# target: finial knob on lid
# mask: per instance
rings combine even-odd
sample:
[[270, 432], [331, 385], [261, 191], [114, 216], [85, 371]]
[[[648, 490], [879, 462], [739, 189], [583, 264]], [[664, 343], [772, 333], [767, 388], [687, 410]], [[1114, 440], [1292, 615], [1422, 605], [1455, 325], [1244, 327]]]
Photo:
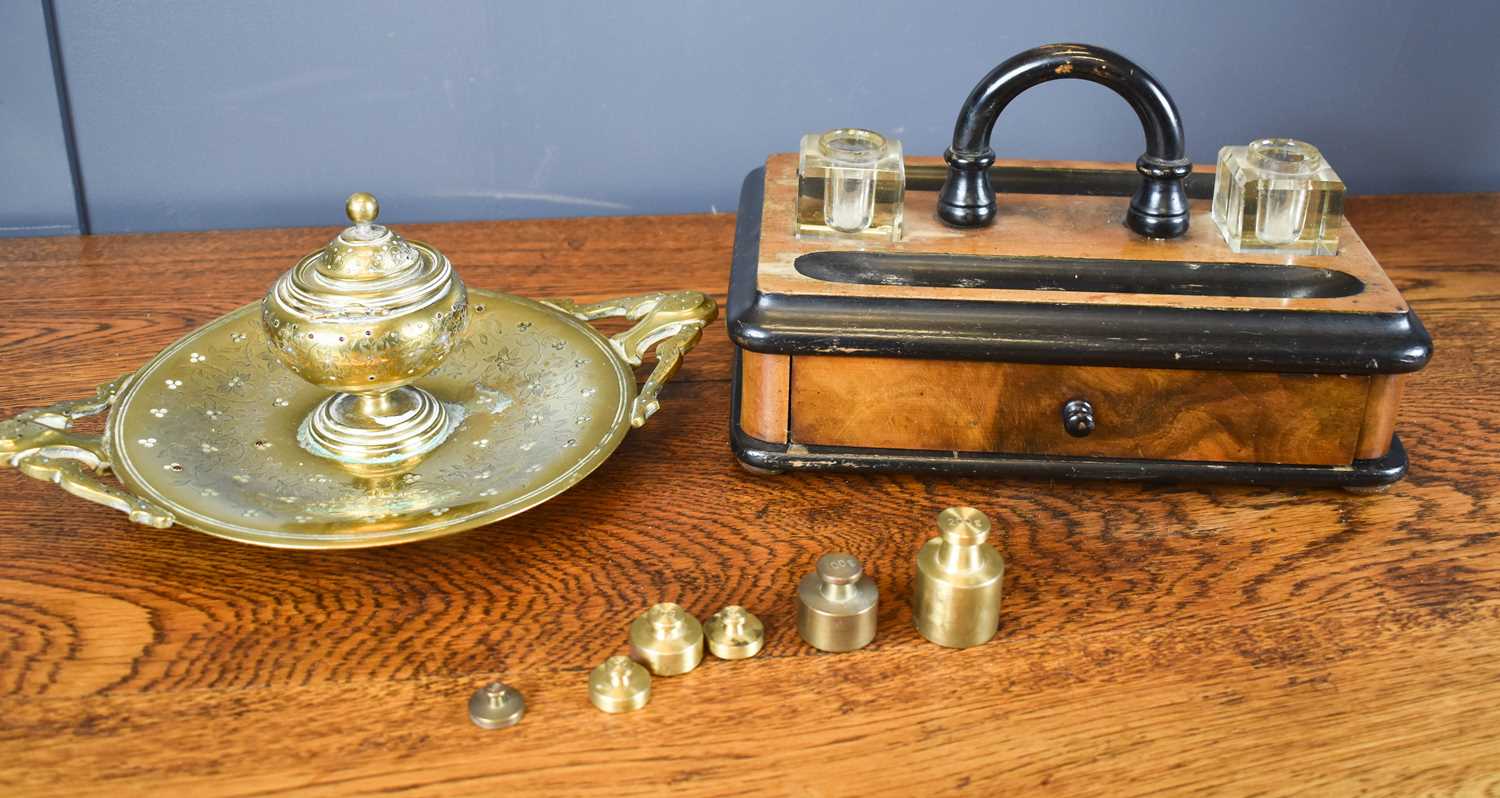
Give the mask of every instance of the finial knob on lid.
[[407, 240], [375, 221], [380, 207], [374, 196], [361, 192], [347, 198], [345, 210], [353, 225], [340, 232], [327, 246], [306, 256], [280, 278], [262, 302], [262, 323], [275, 355], [291, 370], [311, 383], [335, 392], [307, 417], [299, 431], [299, 442], [311, 453], [355, 465], [398, 463], [422, 455], [442, 442], [460, 421], [458, 408], [449, 408], [425, 390], [409, 384], [434, 370], [459, 343], [469, 317], [466, 288], [445, 256], [427, 245]]
[[357, 225], [372, 223], [379, 215], [379, 204], [377, 199], [371, 194], [364, 192], [357, 192], [350, 195], [346, 201], [345, 212], [350, 221]]

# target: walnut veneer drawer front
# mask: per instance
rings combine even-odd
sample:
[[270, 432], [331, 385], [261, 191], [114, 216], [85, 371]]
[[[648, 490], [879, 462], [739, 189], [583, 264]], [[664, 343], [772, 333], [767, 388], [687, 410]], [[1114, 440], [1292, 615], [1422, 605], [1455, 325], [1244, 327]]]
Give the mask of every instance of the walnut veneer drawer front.
[[[1365, 413], [1371, 378], [1356, 376], [1073, 366], [872, 357], [798, 355], [791, 358], [790, 441], [801, 444], [881, 448], [1346, 466], [1353, 460]], [[1073, 437], [1064, 429], [1061, 407], [1075, 398], [1090, 402], [1096, 427], [1084, 437]]]

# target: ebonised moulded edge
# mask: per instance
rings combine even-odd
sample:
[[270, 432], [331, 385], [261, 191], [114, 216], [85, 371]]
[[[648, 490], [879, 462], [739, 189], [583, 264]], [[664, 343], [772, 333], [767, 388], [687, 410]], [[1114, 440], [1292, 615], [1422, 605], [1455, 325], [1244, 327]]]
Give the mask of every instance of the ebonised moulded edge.
[[[1415, 313], [1356, 313], [1213, 309], [1015, 302], [951, 301], [773, 294], [759, 291], [757, 277], [765, 169], [752, 170], [743, 183], [737, 221], [726, 320], [731, 340], [746, 350], [771, 354], [833, 354], [1111, 366], [1345, 374], [1395, 374], [1419, 371], [1431, 357], [1432, 341]], [[1087, 179], [1088, 170], [1057, 170], [1060, 183]]]

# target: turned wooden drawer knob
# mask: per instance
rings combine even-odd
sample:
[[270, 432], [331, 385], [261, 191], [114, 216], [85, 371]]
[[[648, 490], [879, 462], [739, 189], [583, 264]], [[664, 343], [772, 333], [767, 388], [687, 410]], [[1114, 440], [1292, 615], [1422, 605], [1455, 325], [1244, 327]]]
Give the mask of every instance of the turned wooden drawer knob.
[[1062, 406], [1061, 413], [1064, 428], [1070, 436], [1081, 438], [1089, 435], [1095, 428], [1094, 409], [1089, 401], [1082, 399], [1076, 399], [1067, 402]]

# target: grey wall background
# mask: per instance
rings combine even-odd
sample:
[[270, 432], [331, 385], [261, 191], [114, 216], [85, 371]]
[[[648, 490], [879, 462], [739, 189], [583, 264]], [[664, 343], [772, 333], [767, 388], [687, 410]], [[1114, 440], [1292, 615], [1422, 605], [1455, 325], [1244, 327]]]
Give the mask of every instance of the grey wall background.
[[78, 233], [80, 229], [67, 144], [55, 78], [51, 41], [42, 3], [31, 0], [0, 0], [0, 235], [37, 235]]
[[[1051, 41], [1087, 41], [1122, 51], [1161, 79], [1183, 112], [1192, 158], [1210, 164], [1219, 146], [1268, 135], [1293, 136], [1318, 144], [1355, 193], [1500, 190], [1499, 3], [1392, 0], [1213, 2], [913, 2], [773, 0], [758, 2], [441, 2], [266, 0], [239, 3], [0, 0], [0, 233], [119, 232], [338, 223], [346, 194], [365, 189], [381, 197], [386, 221], [733, 211], [740, 179], [770, 152], [794, 149], [801, 133], [849, 124], [902, 137], [908, 153], [941, 154], [962, 98], [984, 71], [1016, 51]], [[1143, 150], [1139, 126], [1127, 106], [1101, 87], [1070, 81], [1038, 86], [1001, 117], [994, 144], [1001, 157], [1132, 160]], [[50, 41], [45, 10], [56, 22]]]

